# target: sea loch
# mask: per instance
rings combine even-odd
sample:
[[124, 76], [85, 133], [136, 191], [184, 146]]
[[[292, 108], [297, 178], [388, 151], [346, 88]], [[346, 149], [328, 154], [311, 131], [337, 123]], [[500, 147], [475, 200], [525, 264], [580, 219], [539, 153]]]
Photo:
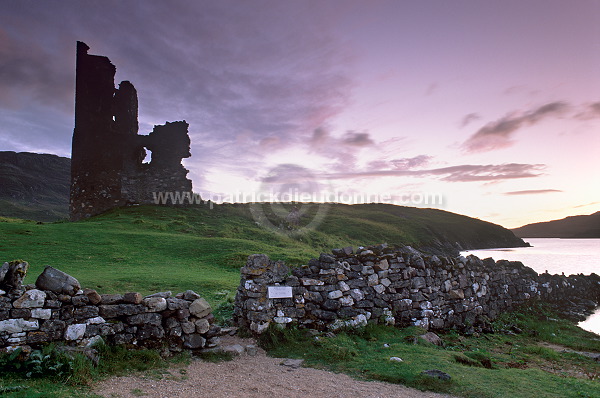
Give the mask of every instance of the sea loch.
[[[548, 238], [523, 238], [533, 247], [492, 249], [463, 251], [461, 254], [466, 256], [472, 254], [482, 258], [492, 257], [496, 260], [506, 259], [512, 261], [518, 261], [540, 273], [547, 271], [551, 274], [583, 274], [588, 275], [592, 273], [600, 274], [600, 239], [570, 239]], [[579, 326], [600, 335], [600, 310], [598, 310]]]

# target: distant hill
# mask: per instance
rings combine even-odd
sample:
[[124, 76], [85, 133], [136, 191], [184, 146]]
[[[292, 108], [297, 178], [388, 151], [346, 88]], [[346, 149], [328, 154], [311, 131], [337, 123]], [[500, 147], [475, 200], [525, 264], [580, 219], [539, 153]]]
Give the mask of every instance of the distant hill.
[[499, 225], [466, 216], [437, 209], [399, 206], [388, 204], [367, 204], [355, 205], [333, 204], [322, 224], [318, 226], [317, 231], [339, 236], [345, 236], [357, 242], [363, 242], [367, 241], [371, 244], [381, 242], [409, 244], [431, 252], [457, 252], [462, 250], [507, 247], [524, 247], [530, 245], [521, 239], [516, 237], [511, 231]]
[[512, 230], [516, 236], [525, 238], [600, 238], [600, 211], [590, 215], [569, 216], [563, 219], [529, 224]]
[[68, 218], [70, 179], [70, 159], [54, 155], [23, 152], [1, 151], [0, 156], [0, 215], [4, 216], [41, 221], [53, 221]]

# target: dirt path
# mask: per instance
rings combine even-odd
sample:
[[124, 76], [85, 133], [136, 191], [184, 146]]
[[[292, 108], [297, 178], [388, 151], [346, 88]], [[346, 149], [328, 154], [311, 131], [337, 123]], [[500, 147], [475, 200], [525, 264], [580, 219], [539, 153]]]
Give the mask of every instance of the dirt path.
[[591, 352], [577, 351], [564, 346], [545, 342], [541, 342], [540, 345], [545, 347], [550, 348], [558, 352], [569, 352], [574, 353], [588, 357], [597, 360], [595, 361], [600, 361], [600, 353], [595, 352]]
[[[309, 368], [292, 368], [281, 365], [282, 359], [269, 357], [260, 349], [256, 356], [243, 355], [229, 362], [212, 363], [194, 360], [188, 368], [172, 369], [160, 380], [140, 376], [112, 378], [102, 382], [94, 388], [95, 393], [107, 398], [175, 398], [209, 397], [214, 398], [230, 397], [241, 398], [295, 398], [318, 397], [338, 398], [358, 397], [373, 398], [377, 397], [422, 398], [442, 398], [450, 396], [434, 393], [424, 392], [399, 385], [380, 382], [359, 381], [345, 375]], [[251, 344], [247, 341], [242, 343]]]

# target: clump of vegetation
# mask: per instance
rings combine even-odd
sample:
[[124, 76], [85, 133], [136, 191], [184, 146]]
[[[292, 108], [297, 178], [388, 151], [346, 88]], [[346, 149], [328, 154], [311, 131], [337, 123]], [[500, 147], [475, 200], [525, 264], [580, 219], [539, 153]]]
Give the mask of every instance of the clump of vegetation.
[[0, 371], [4, 374], [12, 374], [22, 376], [26, 378], [49, 377], [54, 377], [66, 380], [78, 367], [78, 358], [70, 356], [58, 351], [54, 345], [49, 345], [41, 350], [35, 350], [28, 354], [25, 354], [20, 347], [10, 353], [6, 353], [0, 356]]
[[455, 361], [464, 365], [471, 366], [481, 366], [480, 362], [465, 355], [461, 353], [462, 354], [454, 354], [453, 357]]
[[475, 351], [467, 352], [466, 351], [464, 355], [474, 361], [480, 365], [485, 368], [492, 369], [492, 360], [489, 353], [482, 351], [477, 350]]
[[232, 353], [218, 350], [217, 351], [213, 351], [201, 352], [197, 354], [199, 358], [205, 361], [212, 362], [216, 362], [231, 361], [234, 357]]

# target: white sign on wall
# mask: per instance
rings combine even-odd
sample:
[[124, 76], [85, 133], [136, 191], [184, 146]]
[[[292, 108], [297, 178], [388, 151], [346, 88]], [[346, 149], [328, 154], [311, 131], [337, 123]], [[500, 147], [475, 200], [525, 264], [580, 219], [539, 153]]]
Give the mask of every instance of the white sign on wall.
[[268, 286], [268, 297], [269, 299], [278, 298], [292, 298], [293, 296], [292, 291], [292, 287], [286, 286]]

